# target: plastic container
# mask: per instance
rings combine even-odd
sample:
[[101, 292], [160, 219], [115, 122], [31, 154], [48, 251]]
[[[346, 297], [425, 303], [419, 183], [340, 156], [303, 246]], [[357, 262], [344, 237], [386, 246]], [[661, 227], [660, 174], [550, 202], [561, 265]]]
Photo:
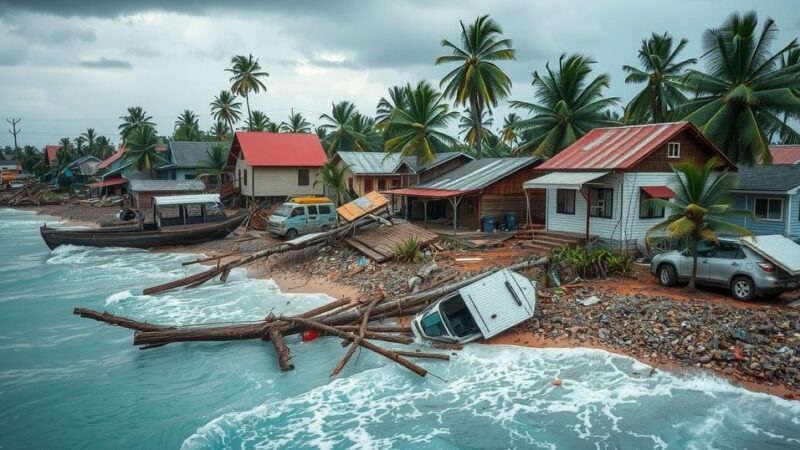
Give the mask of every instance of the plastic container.
[[494, 232], [495, 224], [495, 220], [493, 216], [484, 216], [481, 220], [482, 230], [483, 232], [490, 233]]
[[517, 230], [519, 223], [519, 217], [517, 213], [513, 212], [507, 212], [505, 215], [506, 229], [510, 231]]

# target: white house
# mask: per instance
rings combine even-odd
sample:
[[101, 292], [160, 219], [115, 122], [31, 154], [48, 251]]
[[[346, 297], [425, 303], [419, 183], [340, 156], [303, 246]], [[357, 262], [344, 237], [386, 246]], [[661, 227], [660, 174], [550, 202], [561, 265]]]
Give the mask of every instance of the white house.
[[546, 231], [592, 236], [609, 245], [632, 247], [638, 239], [644, 237], [648, 229], [665, 218], [665, 210], [646, 207], [642, 202], [649, 198], [674, 198], [677, 187], [670, 164], [684, 162], [703, 164], [712, 157], [717, 156], [722, 162], [720, 170], [736, 170], [736, 166], [690, 122], [676, 122], [645, 125], [594, 129], [537, 168], [550, 173], [523, 183], [525, 189], [546, 189]]
[[316, 134], [296, 133], [235, 132], [229, 156], [229, 166], [233, 167], [237, 185], [241, 191], [241, 195], [251, 200], [267, 199], [275, 203], [280, 203], [292, 196], [315, 195], [324, 195], [323, 183], [314, 184], [322, 165], [327, 162], [327, 156]]

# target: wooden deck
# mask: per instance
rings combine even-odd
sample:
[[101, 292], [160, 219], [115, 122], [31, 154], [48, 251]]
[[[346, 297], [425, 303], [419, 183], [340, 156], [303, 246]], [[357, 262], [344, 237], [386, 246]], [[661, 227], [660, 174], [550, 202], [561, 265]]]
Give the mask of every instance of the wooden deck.
[[428, 244], [438, 240], [439, 236], [435, 233], [429, 231], [407, 222], [400, 222], [392, 226], [383, 226], [358, 232], [357, 235], [346, 238], [345, 242], [366, 256], [377, 262], [383, 262], [393, 257], [397, 246], [405, 242], [412, 237], [416, 237], [419, 244]]

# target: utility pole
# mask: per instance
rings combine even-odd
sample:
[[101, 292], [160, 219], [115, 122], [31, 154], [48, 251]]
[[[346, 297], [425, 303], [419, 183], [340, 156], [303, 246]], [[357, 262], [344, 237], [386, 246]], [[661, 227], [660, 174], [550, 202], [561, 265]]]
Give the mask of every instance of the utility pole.
[[20, 121], [22, 119], [16, 118], [18, 119], [7, 119], [6, 120], [12, 127], [12, 129], [8, 130], [9, 133], [13, 135], [14, 141], [14, 145], [15, 155], [18, 150], [17, 136], [21, 131], [21, 129], [17, 129], [17, 125]]

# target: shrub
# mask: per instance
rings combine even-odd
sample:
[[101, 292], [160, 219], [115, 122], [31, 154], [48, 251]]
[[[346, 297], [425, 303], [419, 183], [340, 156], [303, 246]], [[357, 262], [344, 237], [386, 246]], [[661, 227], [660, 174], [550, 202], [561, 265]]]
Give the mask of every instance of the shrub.
[[588, 250], [583, 247], [574, 248], [567, 246], [554, 248], [551, 252], [551, 256], [553, 263], [565, 263], [571, 265], [580, 276], [584, 278], [613, 275], [627, 275], [633, 270], [634, 264], [634, 260], [632, 256], [627, 254], [621, 253], [604, 248], [596, 248], [592, 250]]
[[419, 262], [422, 258], [422, 254], [419, 243], [416, 237], [412, 236], [402, 243], [397, 245], [395, 249], [395, 261], [406, 263], [414, 263]]

